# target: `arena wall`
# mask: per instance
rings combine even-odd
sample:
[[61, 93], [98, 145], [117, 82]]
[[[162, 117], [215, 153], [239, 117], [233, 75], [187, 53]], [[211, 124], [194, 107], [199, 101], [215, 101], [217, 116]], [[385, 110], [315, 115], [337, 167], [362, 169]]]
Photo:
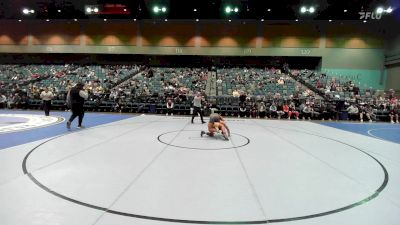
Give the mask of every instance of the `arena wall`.
[[21, 22], [1, 20], [0, 25], [0, 53], [73, 53], [96, 54], [139, 54], [162, 55], [197, 55], [220, 56], [289, 56], [322, 57], [321, 70], [327, 71], [330, 76], [359, 76], [360, 85], [381, 89], [385, 88], [386, 77], [385, 68], [385, 42], [383, 36], [369, 26], [332, 24], [319, 25], [315, 24], [281, 23], [267, 24], [252, 21], [248, 22], [202, 21], [197, 23], [181, 21], [106, 21], [82, 21], [78, 22], [68, 21], [25, 21]]
[[389, 89], [393, 89], [397, 91], [400, 91], [400, 34], [392, 32], [388, 34], [390, 37], [388, 42], [386, 43], [385, 48], [385, 65], [387, 68], [387, 76], [386, 88]]

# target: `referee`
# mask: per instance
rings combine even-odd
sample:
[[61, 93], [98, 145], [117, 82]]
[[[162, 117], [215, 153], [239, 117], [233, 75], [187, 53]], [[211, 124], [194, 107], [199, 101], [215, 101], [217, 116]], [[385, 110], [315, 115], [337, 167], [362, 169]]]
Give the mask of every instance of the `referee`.
[[193, 125], [194, 121], [195, 115], [196, 117], [199, 112], [200, 116], [200, 117], [203, 124], [206, 123], [203, 118], [202, 110], [201, 109], [202, 105], [201, 100], [202, 102], [202, 97], [200, 93], [199, 93], [194, 97], [193, 104], [194, 109], [193, 112], [191, 122]]
[[71, 108], [72, 114], [70, 118], [67, 122], [67, 128], [70, 129], [72, 121], [77, 117], [78, 117], [78, 128], [85, 128], [82, 125], [84, 114], [84, 102], [88, 97], [88, 93], [84, 89], [84, 84], [80, 83], [79, 83], [69, 91], [67, 97], [67, 102], [70, 108]]
[[52, 92], [47, 87], [41, 92], [40, 97], [43, 101], [43, 108], [45, 112], [45, 116], [49, 116], [50, 111], [51, 107], [51, 100], [52, 100], [54, 96]]

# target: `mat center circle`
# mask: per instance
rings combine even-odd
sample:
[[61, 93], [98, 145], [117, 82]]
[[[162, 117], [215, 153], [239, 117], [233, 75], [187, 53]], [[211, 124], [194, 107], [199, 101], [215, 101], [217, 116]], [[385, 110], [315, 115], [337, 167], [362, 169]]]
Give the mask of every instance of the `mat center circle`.
[[242, 135], [234, 133], [231, 134], [230, 140], [224, 140], [221, 134], [216, 134], [212, 137], [205, 134], [202, 138], [199, 130], [184, 130], [182, 131], [172, 131], [164, 133], [158, 136], [158, 141], [164, 144], [178, 148], [200, 150], [222, 150], [239, 148], [244, 146], [250, 143], [250, 140], [246, 137]]

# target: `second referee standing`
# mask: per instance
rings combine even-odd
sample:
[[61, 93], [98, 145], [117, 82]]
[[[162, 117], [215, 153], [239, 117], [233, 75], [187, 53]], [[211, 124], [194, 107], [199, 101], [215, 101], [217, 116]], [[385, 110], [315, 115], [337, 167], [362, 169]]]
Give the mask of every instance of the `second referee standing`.
[[202, 97], [200, 93], [199, 93], [194, 97], [193, 104], [193, 112], [192, 116], [191, 123], [194, 123], [194, 119], [197, 114], [199, 113], [202, 123], [206, 123], [205, 122], [203, 118], [202, 109], [201, 111], [202, 103]]
[[45, 112], [45, 116], [49, 116], [50, 111], [51, 107], [51, 100], [52, 100], [54, 96], [52, 92], [47, 87], [41, 92], [40, 97], [43, 101], [43, 108]]

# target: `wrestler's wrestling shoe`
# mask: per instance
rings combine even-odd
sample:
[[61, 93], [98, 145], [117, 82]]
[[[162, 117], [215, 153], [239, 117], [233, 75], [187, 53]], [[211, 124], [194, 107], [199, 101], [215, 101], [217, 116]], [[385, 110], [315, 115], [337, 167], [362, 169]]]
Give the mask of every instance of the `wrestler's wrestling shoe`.
[[201, 131], [201, 136], [202, 138], [205, 133], [205, 131]]
[[221, 131], [220, 131], [225, 140], [229, 140], [227, 129], [224, 127], [222, 127]]

